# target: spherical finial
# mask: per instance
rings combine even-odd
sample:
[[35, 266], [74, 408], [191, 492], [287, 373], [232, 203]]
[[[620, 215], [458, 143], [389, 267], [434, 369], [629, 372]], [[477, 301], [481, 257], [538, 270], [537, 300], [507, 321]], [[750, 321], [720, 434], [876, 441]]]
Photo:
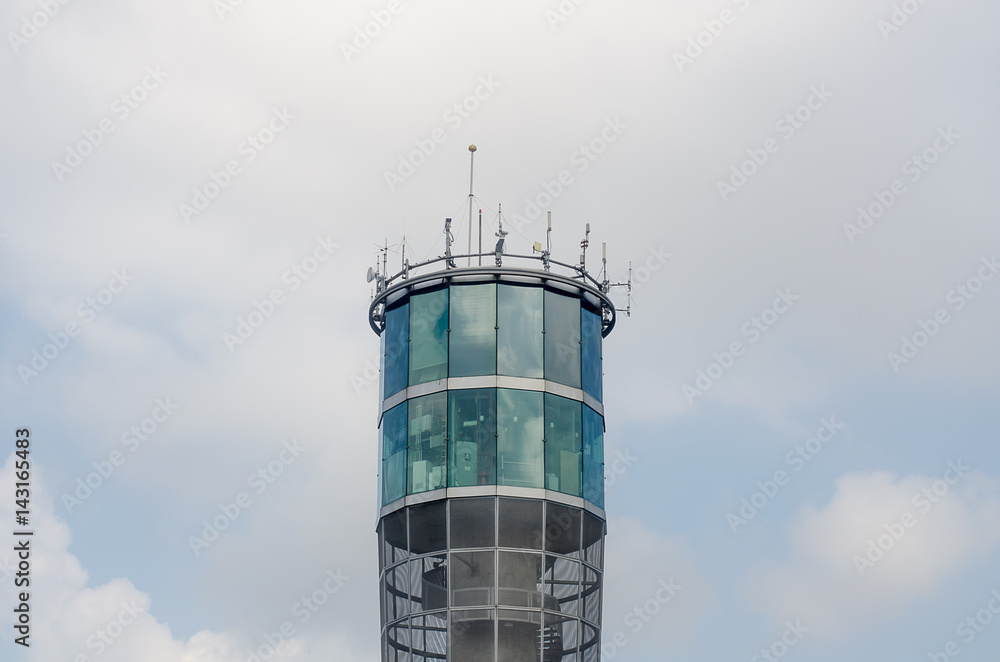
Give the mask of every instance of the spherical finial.
[[469, 146], [469, 151], [471, 152], [475, 152], [477, 149], [476, 144], [475, 146], [474, 144]]

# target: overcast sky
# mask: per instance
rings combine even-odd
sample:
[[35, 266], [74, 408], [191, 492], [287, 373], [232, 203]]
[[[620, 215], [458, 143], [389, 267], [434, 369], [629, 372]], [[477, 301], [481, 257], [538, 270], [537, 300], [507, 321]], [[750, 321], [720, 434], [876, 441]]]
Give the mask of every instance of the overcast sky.
[[[501, 204], [513, 253], [544, 239], [544, 211], [553, 211], [555, 256], [572, 263], [589, 222], [593, 268], [606, 241], [611, 279], [634, 278], [631, 311], [604, 342], [608, 537], [603, 659], [629, 662], [755, 660], [762, 654], [813, 662], [951, 659], [994, 662], [1000, 643], [999, 263], [997, 126], [1000, 5], [994, 2], [723, 0], [676, 2], [590, 0], [523, 2], [177, 0], [173, 2], [10, 0], [2, 8], [0, 202], [0, 489], [0, 660], [99, 662], [245, 662], [248, 650], [284, 638], [275, 660], [377, 662], [376, 485], [377, 338], [368, 327], [366, 271], [385, 241], [396, 269], [403, 234], [412, 260], [441, 255], [443, 218], [454, 217], [458, 245], [467, 244], [469, 143], [477, 144], [475, 194], [491, 244]], [[13, 645], [15, 429], [31, 429], [32, 648]], [[225, 531], [206, 537], [206, 521], [239, 511]], [[680, 586], [667, 605], [654, 600], [660, 581]], [[325, 604], [308, 610], [301, 600], [319, 593]]]

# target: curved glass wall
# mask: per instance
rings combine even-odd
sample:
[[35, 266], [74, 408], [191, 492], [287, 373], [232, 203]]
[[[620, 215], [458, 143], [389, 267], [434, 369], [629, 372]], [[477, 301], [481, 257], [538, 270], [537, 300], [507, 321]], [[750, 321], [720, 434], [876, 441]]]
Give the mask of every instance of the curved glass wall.
[[600, 315], [583, 306], [579, 298], [534, 286], [487, 283], [456, 285], [410, 296], [407, 303], [387, 311], [383, 336], [383, 397], [388, 398], [405, 388], [450, 377], [494, 375], [544, 379], [580, 389], [601, 402], [601, 368], [602, 321]]
[[405, 401], [385, 413], [383, 423], [382, 506], [405, 496], [443, 488], [494, 485], [547, 489], [582, 498], [604, 508], [603, 416], [579, 401], [537, 391], [486, 388], [443, 391]]
[[[581, 662], [598, 659], [605, 523], [589, 512], [548, 501], [499, 497], [471, 497], [445, 500], [403, 508], [382, 519], [379, 530], [382, 640], [386, 660], [411, 662], [447, 659], [522, 662]], [[516, 539], [504, 535], [504, 528], [517, 531]], [[517, 525], [506, 520], [513, 515]]]

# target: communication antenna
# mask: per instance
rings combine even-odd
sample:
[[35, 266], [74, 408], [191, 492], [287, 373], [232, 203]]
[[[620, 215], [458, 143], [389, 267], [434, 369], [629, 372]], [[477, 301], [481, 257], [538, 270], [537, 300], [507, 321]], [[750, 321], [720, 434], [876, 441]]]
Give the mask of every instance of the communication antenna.
[[480, 267], [482, 264], [482, 209], [479, 209], [479, 234], [478, 257], [478, 261]]
[[499, 238], [494, 251], [495, 255], [496, 267], [502, 267], [502, 257], [505, 247], [505, 238], [508, 233], [502, 229], [502, 216], [501, 205], [498, 203], [498, 216], [499, 220], [498, 227], [498, 231], [494, 234]]
[[452, 248], [453, 236], [451, 230], [452, 218], [445, 218], [445, 227], [444, 231], [446, 244], [446, 249], [445, 253], [447, 268], [455, 268], [456, 265], [452, 256]]
[[590, 224], [586, 223], [585, 238], [581, 242], [581, 247], [582, 251], [580, 257], [580, 269], [581, 273], [586, 274], [586, 251], [589, 245]]
[[468, 227], [469, 237], [468, 236], [467, 266], [471, 266], [471, 247], [472, 225], [473, 203], [474, 199], [473, 192], [474, 156], [477, 149], [476, 145], [473, 144], [468, 147], [470, 154], [470, 182], [469, 205], [469, 223]]
[[619, 312], [625, 312], [627, 317], [630, 317], [632, 281], [632, 265], [631, 261], [629, 262], [628, 279], [626, 283], [610, 283], [607, 277], [607, 244], [602, 242], [602, 272], [604, 278], [600, 288], [607, 295], [612, 287], [623, 287], [627, 288], [626, 309], [616, 308], [615, 310]]
[[541, 254], [543, 264], [546, 271], [550, 271], [551, 240], [552, 224], [552, 214], [550, 210], [548, 213], [548, 225], [546, 235], [546, 248], [543, 250], [540, 242], [534, 242], [533, 251]]

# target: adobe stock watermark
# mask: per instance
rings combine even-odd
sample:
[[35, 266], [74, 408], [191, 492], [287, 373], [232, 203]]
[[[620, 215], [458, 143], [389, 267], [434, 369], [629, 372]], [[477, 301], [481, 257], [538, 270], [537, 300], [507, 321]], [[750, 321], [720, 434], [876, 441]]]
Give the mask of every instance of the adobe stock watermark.
[[[327, 569], [319, 587], [296, 602], [292, 608], [292, 614], [300, 625], [307, 622], [351, 579], [339, 567], [337, 570]], [[276, 655], [280, 655], [280, 650], [283, 644], [295, 636], [296, 632], [296, 627], [292, 620], [286, 620], [279, 626], [277, 632], [265, 633], [260, 637], [264, 642], [254, 650], [245, 649], [246, 662], [266, 662]]]
[[914, 16], [927, 4], [928, 0], [903, 0], [903, 2], [893, 5], [893, 9], [888, 18], [879, 19], [877, 26], [885, 41], [888, 42], [892, 36], [908, 23], [910, 19]]
[[750, 658], [750, 662], [774, 662], [783, 658], [803, 639], [805, 634], [810, 633], [810, 628], [803, 625], [797, 618], [794, 622], [790, 621], [785, 621], [785, 630], [774, 642]]
[[[739, 14], [728, 8], [722, 10], [717, 17], [703, 21], [703, 30], [688, 38], [686, 47], [682, 50], [673, 52], [673, 60], [680, 73], [684, 74], [684, 68], [691, 65], [704, 54], [706, 50], [716, 43], [729, 26], [735, 22]], [[755, 4], [758, 0], [732, 0], [740, 12], [745, 11]]]
[[[901, 366], [905, 365], [917, 357], [919, 353], [933, 338], [937, 337], [943, 327], [951, 322], [952, 317], [947, 308], [943, 307], [937, 309], [929, 319], [917, 321], [918, 330], [909, 335], [902, 336], [899, 351], [892, 351], [887, 354], [887, 359], [894, 373], [898, 373]], [[951, 305], [954, 313], [962, 311], [966, 305], [977, 297], [987, 283], [993, 280], [1000, 271], [1000, 261], [994, 256], [981, 258], [980, 265], [974, 274], [950, 290], [946, 296], [946, 302]]]
[[[852, 244], [872, 228], [877, 220], [881, 219], [909, 190], [903, 179], [896, 178], [883, 190], [876, 190], [873, 194], [874, 200], [863, 206], [857, 208], [858, 216], [855, 223], [845, 223], [843, 227], [847, 240]], [[910, 183], [915, 183], [940, 160], [941, 156], [952, 148], [961, 137], [950, 126], [937, 129], [937, 135], [931, 144], [919, 153], [913, 155], [901, 165], [901, 172]]]
[[560, 170], [552, 180], [544, 180], [540, 185], [541, 191], [533, 197], [525, 198], [525, 206], [522, 212], [512, 214], [508, 219], [519, 233], [525, 227], [532, 224], [541, 214], [571, 186], [576, 182], [576, 176], [582, 174], [596, 161], [622, 136], [629, 125], [624, 123], [619, 116], [606, 119], [603, 126], [594, 137], [579, 146], [569, 157], [570, 168]]
[[280, 109], [274, 108], [271, 116], [265, 125], [254, 133], [247, 136], [236, 148], [237, 155], [243, 157], [243, 164], [237, 159], [229, 159], [219, 171], [209, 170], [208, 180], [202, 185], [193, 188], [190, 203], [183, 202], [178, 205], [178, 210], [185, 223], [190, 223], [191, 219], [200, 215], [231, 185], [234, 179], [243, 173], [243, 166], [251, 163], [285, 130], [297, 116], [289, 112], [285, 106]]
[[238, 8], [244, 5], [246, 0], [213, 0], [213, 7], [220, 21], [224, 21], [227, 15], [233, 12]]
[[117, 128], [116, 119], [120, 122], [129, 118], [136, 109], [171, 75], [161, 70], [159, 65], [145, 67], [145, 74], [139, 83], [115, 99], [110, 106], [111, 116], [107, 116], [98, 121], [95, 127], [81, 130], [82, 139], [66, 147], [64, 160], [54, 160], [51, 165], [58, 182], [62, 183], [67, 175], [72, 174], [105, 140]]
[[[741, 163], [731, 167], [728, 180], [717, 180], [716, 186], [721, 198], [725, 202], [747, 184], [750, 179], [760, 172], [776, 153], [780, 151], [781, 143], [775, 138], [769, 138], [759, 147], [752, 147], [745, 150], [748, 158]], [[813, 118], [815, 113], [822, 109], [834, 95], [824, 84], [810, 88], [810, 93], [804, 102], [792, 111], [785, 114], [775, 122], [775, 130], [785, 142], [790, 140]]]
[[477, 85], [471, 93], [445, 110], [442, 116], [447, 128], [438, 127], [432, 130], [428, 136], [414, 140], [416, 148], [407, 154], [399, 154], [396, 171], [384, 170], [384, 179], [390, 190], [394, 191], [409, 178], [433, 155], [439, 145], [444, 144], [448, 139], [450, 131], [455, 131], [478, 110], [483, 102], [490, 98], [502, 84], [491, 75], [479, 77]]
[[610, 628], [606, 627], [601, 648], [601, 660], [613, 660], [618, 653], [629, 645], [631, 636], [637, 635], [661, 613], [665, 607], [671, 603], [682, 589], [672, 578], [666, 579], [661, 578], [655, 586], [655, 590], [649, 598], [627, 613], [623, 618], [624, 624], [629, 632], [620, 629], [609, 635]]
[[341, 51], [348, 63], [355, 57], [359, 55], [391, 24], [395, 17], [406, 8], [399, 0], [389, 0], [385, 8], [371, 11], [372, 19], [360, 26], [355, 26], [353, 39], [349, 42], [341, 40], [340, 47]]
[[545, 17], [549, 25], [550, 29], [554, 32], [564, 23], [568, 21], [570, 17], [574, 15], [579, 7], [587, 2], [587, 0], [561, 0], [555, 8], [545, 10]]
[[817, 432], [785, 455], [785, 464], [790, 468], [790, 472], [783, 469], [777, 470], [770, 479], [756, 482], [758, 490], [740, 500], [740, 507], [736, 513], [728, 512], [725, 517], [733, 534], [737, 535], [742, 527], [746, 527], [750, 521], [772, 501], [783, 487], [789, 485], [795, 473], [802, 471], [837, 435], [839, 431], [845, 428], [845, 424], [839, 421], [834, 414], [821, 419]]
[[74, 311], [83, 321], [83, 325], [72, 321], [66, 323], [61, 329], [48, 334], [49, 343], [44, 344], [40, 349], [32, 348], [30, 361], [17, 365], [18, 373], [24, 385], [28, 386], [31, 379], [36, 378], [68, 348], [74, 339], [80, 335], [85, 325], [93, 322], [100, 313], [104, 312], [127, 287], [134, 277], [128, 273], [126, 267], [119, 270], [112, 270], [107, 287], [100, 290], [94, 296], [88, 297], [79, 303]]
[[[965, 645], [970, 645], [991, 626], [994, 620], [1000, 620], [1000, 590], [993, 589], [985, 606], [974, 614], [963, 619], [955, 626], [955, 633]], [[958, 641], [952, 640], [946, 643], [942, 651], [928, 651], [928, 657], [933, 662], [946, 662], [958, 656], [964, 651]]]
[[[202, 550], [209, 548], [240, 516], [248, 508], [253, 504], [253, 499], [248, 492], [241, 491], [230, 502], [218, 504], [219, 514], [213, 516], [211, 520], [203, 520], [203, 528], [200, 536], [189, 536], [188, 542], [195, 556], [200, 556]], [[246, 480], [248, 487], [253, 488], [255, 495], [260, 496], [284, 473], [286, 468], [292, 465], [306, 448], [295, 439], [283, 442], [283, 448], [274, 459], [249, 475]]]
[[[75, 490], [71, 493], [63, 493], [61, 499], [68, 515], [72, 515], [74, 511], [92, 496], [116, 471], [126, 463], [129, 456], [117, 449], [112, 451], [103, 459], [91, 463], [94, 471], [76, 479]], [[134, 453], [158, 431], [161, 425], [167, 422], [179, 407], [169, 396], [165, 398], [157, 398], [150, 413], [120, 435], [120, 442], [130, 454]]]
[[[747, 348], [741, 341], [735, 340], [721, 354], [713, 353], [714, 361], [705, 368], [698, 370], [693, 386], [686, 383], [681, 387], [689, 407], [694, 404], [695, 398], [703, 396], [728, 371], [734, 367], [737, 359], [745, 355]], [[749, 345], [759, 341], [761, 337], [777, 323], [781, 316], [788, 312], [800, 298], [800, 295], [793, 294], [790, 288], [776, 290], [777, 297], [771, 305], [742, 325], [740, 330], [742, 336], [749, 338]]]
[[[107, 649], [122, 637], [128, 627], [135, 623], [141, 614], [146, 613], [145, 607], [138, 605], [134, 598], [130, 603], [121, 601], [121, 608], [115, 617], [104, 626], [94, 631], [84, 642], [87, 648], [93, 651], [94, 660], [105, 653]], [[81, 653], [74, 658], [74, 662], [88, 662], [92, 659], [87, 654]]]
[[[873, 539], [868, 540], [864, 555], [857, 554], [853, 556], [852, 561], [860, 576], [864, 577], [866, 571], [875, 567], [918, 522], [917, 516], [906, 510], [897, 521], [883, 524], [884, 533]], [[948, 468], [940, 478], [934, 481], [927, 487], [914, 494], [911, 501], [919, 516], [924, 517], [932, 511], [936, 505], [949, 495], [952, 487], [959, 483], [972, 469], [964, 465], [960, 457], [956, 460], [947, 462]]]
[[8, 40], [14, 53], [18, 54], [23, 46], [39, 35], [40, 31], [50, 24], [55, 17], [61, 13], [63, 7], [69, 4], [73, 0], [38, 0], [39, 11], [23, 16], [20, 23], [20, 28], [18, 32], [8, 32]]
[[[283, 305], [287, 300], [285, 290], [277, 286], [266, 296], [259, 300], [254, 299], [252, 303], [253, 309], [245, 316], [237, 317], [234, 333], [223, 332], [222, 339], [230, 354], [251, 338], [264, 322], [275, 314], [277, 307]], [[325, 237], [318, 237], [312, 253], [288, 268], [281, 276], [281, 282], [288, 286], [288, 292], [295, 292], [314, 274], [318, 271], [319, 267], [331, 257], [340, 246], [331, 240], [332, 234]]]

